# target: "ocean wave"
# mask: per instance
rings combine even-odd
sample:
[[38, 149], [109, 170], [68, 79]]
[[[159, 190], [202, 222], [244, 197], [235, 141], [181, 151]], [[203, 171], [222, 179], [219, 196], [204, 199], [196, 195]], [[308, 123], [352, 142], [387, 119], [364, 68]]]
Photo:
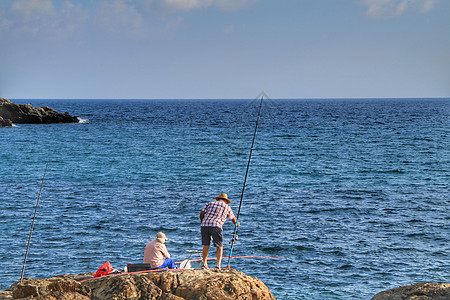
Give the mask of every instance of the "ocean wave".
[[85, 119], [78, 117], [77, 117], [79, 121], [79, 123], [89, 123], [89, 119]]
[[[368, 101], [366, 106], [353, 102], [346, 104], [310, 102], [300, 106], [294, 102], [286, 106], [286, 117], [264, 115], [261, 129], [258, 133], [240, 216], [239, 238], [234, 245], [234, 254], [284, 256], [290, 258], [273, 260], [251, 259], [233, 260], [233, 268], [258, 276], [280, 299], [369, 299], [385, 282], [438, 281], [448, 278], [449, 233], [448, 165], [445, 154], [448, 128], [435, 120], [445, 120], [448, 101], [440, 106], [426, 104], [428, 111], [408, 103], [375, 103]], [[27, 237], [49, 149], [53, 154], [43, 188], [26, 273], [28, 277], [95, 271], [106, 260], [119, 267], [142, 259], [145, 246], [160, 230], [168, 235], [167, 247], [173, 257], [181, 260], [187, 256], [185, 250], [202, 250], [198, 213], [218, 193], [227, 192], [232, 200], [231, 207], [236, 215], [239, 209], [243, 173], [248, 162], [248, 147], [255, 126], [248, 121], [234, 125], [224, 120], [216, 127], [217, 112], [230, 111], [240, 114], [239, 106], [226, 102], [223, 110], [215, 104], [200, 106], [198, 102], [143, 102], [65, 101], [57, 102], [62, 111], [75, 111], [86, 124], [77, 126], [44, 126], [22, 125], [14, 130], [1, 130], [0, 164], [2, 168], [0, 184], [0, 238], [5, 241], [0, 247], [0, 261], [5, 272], [0, 276], [0, 288], [6, 288], [18, 279]], [[224, 225], [224, 256], [228, 255], [234, 226], [229, 220]], [[421, 113], [424, 119], [413, 124], [403, 122], [404, 113], [392, 115], [392, 111]], [[342, 126], [333, 125], [324, 111], [341, 113]], [[400, 134], [381, 125], [373, 127], [366, 119], [392, 124]], [[427, 136], [434, 141], [413, 141]], [[211, 244], [210, 257], [215, 257], [215, 249]]]

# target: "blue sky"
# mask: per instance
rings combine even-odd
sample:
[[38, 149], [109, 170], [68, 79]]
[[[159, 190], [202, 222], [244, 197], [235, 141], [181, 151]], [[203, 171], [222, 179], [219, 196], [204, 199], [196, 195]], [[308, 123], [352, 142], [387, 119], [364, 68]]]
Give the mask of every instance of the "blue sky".
[[361, 98], [394, 97], [450, 97], [450, 1], [446, 0], [97, 0], [0, 0], [0, 97], [11, 98], [169, 98], [252, 98], [264, 89], [272, 98]]

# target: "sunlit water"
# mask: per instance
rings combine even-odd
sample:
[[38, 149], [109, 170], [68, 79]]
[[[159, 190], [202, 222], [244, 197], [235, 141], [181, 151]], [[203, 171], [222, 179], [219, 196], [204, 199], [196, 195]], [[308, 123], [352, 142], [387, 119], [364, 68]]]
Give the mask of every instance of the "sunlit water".
[[[277, 100], [264, 102], [241, 211], [239, 237], [232, 254], [282, 256], [287, 259], [233, 259], [232, 267], [259, 278], [272, 290], [278, 299], [368, 299], [381, 290], [419, 282], [450, 282], [450, 138], [450, 99], [372, 100]], [[204, 204], [225, 191], [232, 200], [231, 207], [237, 213], [259, 102], [247, 100], [141, 100], [15, 100], [37, 106], [49, 106], [61, 112], [66, 111], [83, 119], [79, 124], [23, 125], [11, 128], [0, 128], [0, 235], [1, 289], [5, 289], [20, 278], [31, 223], [45, 166], [49, 160], [24, 276], [38, 278], [95, 271], [107, 260], [118, 270], [131, 262], [142, 262], [144, 245], [160, 230], [169, 236], [167, 247], [176, 260], [185, 259], [187, 250], [201, 250], [199, 212]], [[228, 255], [233, 226], [229, 221], [224, 227], [226, 240], [224, 253]]]

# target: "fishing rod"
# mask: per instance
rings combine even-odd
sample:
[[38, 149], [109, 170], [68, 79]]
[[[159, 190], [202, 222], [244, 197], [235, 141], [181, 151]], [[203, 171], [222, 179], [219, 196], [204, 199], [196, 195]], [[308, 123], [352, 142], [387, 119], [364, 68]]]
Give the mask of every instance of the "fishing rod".
[[41, 184], [37, 199], [35, 208], [34, 215], [31, 227], [26, 251], [23, 266], [20, 281], [21, 283], [23, 280], [24, 272], [30, 245], [31, 239], [32, 234], [36, 217], [37, 211], [41, 193], [42, 191], [44, 180], [47, 170], [50, 158], [47, 162], [44, 172], [44, 175], [43, 175]]
[[227, 268], [231, 268], [231, 263], [232, 255], [234, 244], [237, 239], [237, 235], [239, 220], [240, 213], [244, 194], [247, 178], [251, 160], [253, 149], [254, 151], [254, 144], [261, 112], [262, 105], [264, 97], [265, 96], [268, 98], [264, 91], [263, 91], [255, 98], [259, 98], [261, 95], [256, 123], [253, 136], [251, 148], [250, 149], [248, 161], [243, 185], [240, 198], [240, 202], [237, 215], [237, 219], [235, 225], [233, 236], [231, 243], [230, 252], [228, 258]]

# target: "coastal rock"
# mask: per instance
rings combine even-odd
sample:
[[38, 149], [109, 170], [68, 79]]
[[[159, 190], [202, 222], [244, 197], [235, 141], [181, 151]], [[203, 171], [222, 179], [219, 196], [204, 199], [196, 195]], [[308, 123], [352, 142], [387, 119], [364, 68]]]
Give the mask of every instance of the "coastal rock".
[[46, 279], [35, 279], [27, 278], [21, 283], [17, 283], [11, 286], [9, 294], [0, 295], [0, 299], [19, 299], [23, 298], [32, 299], [56, 299], [79, 300], [91, 299], [96, 300], [109, 299], [113, 300], [126, 299], [134, 300], [143, 299], [176, 300], [189, 299], [209, 299], [214, 300], [225, 299], [234, 299], [271, 300], [276, 298], [263, 282], [234, 269], [223, 269], [221, 270], [183, 270], [111, 275], [101, 277], [96, 279], [80, 280], [94, 273], [75, 275], [63, 275]]
[[4, 120], [6, 119], [2, 119], [4, 118], [0, 116], [0, 127], [11, 127], [13, 124], [14, 123], [10, 120], [8, 119]]
[[21, 283], [17, 283], [12, 286], [10, 294], [11, 298], [0, 298], [1, 299], [31, 299], [54, 300], [58, 299], [73, 300], [86, 300], [91, 299], [91, 290], [88, 288], [83, 286], [78, 282], [73, 279], [67, 278], [64, 275], [50, 278], [37, 280], [32, 278], [25, 278]]
[[372, 297], [371, 300], [446, 300], [450, 299], [450, 283], [419, 283], [411, 285], [400, 287], [381, 292]]
[[13, 299], [12, 296], [12, 292], [10, 291], [0, 291], [0, 300], [9, 300]]
[[62, 123], [79, 123], [79, 118], [69, 115], [66, 111], [65, 113], [60, 113], [47, 106], [43, 107], [34, 107], [29, 104], [17, 104], [10, 101], [8, 99], [0, 98], [0, 116], [4, 122], [20, 124], [39, 124]]

